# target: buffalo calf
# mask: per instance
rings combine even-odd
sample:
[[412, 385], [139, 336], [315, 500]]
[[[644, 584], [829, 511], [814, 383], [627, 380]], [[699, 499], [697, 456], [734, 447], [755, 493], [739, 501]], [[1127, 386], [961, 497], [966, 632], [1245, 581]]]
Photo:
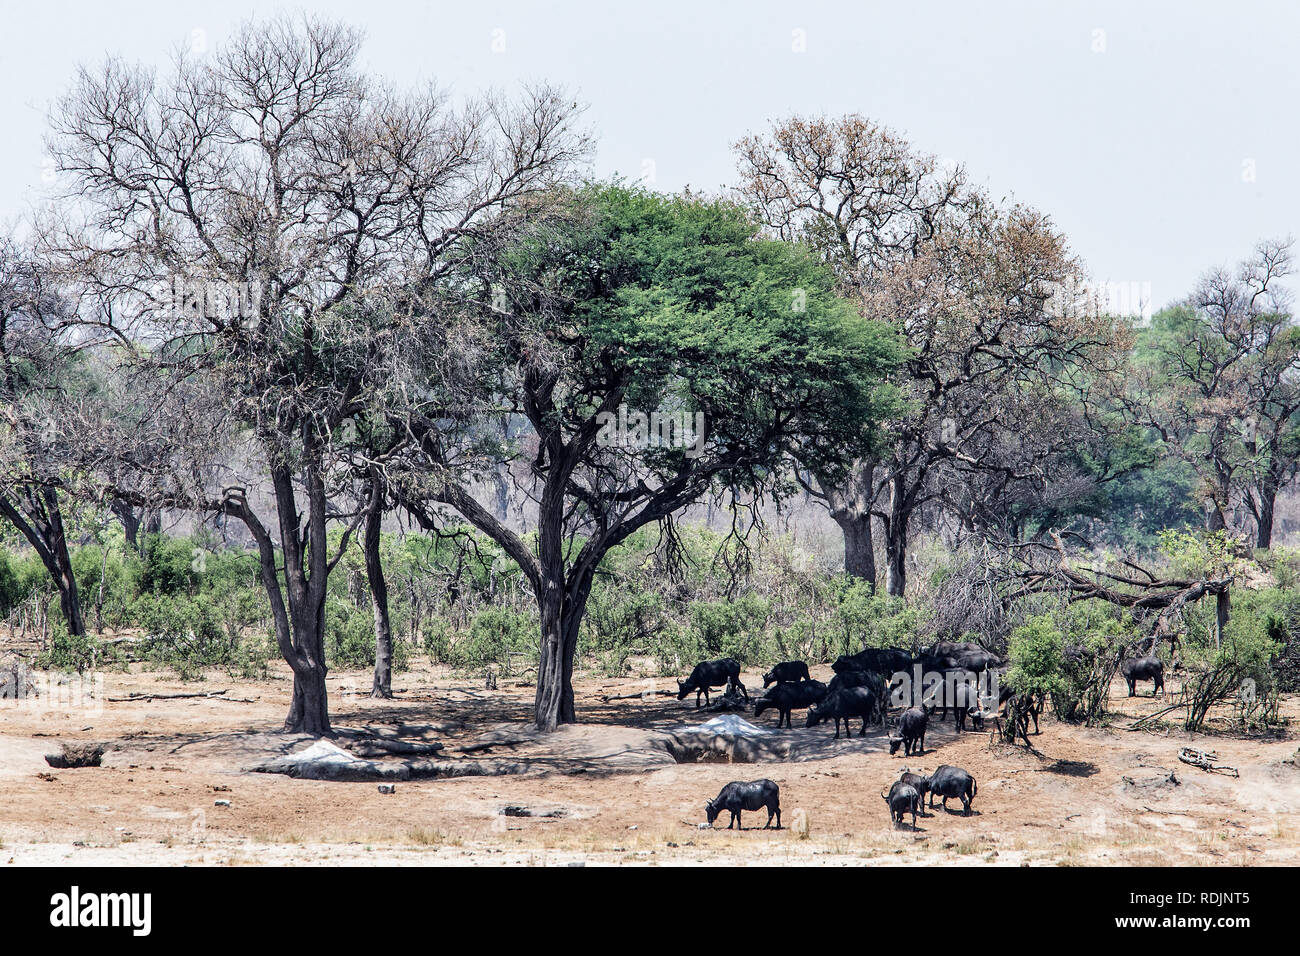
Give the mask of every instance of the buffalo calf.
[[700, 707], [701, 693], [706, 704], [709, 702], [709, 688], [723, 686], [737, 688], [747, 702], [749, 698], [744, 685], [739, 681], [740, 666], [737, 660], [730, 658], [698, 663], [686, 681], [678, 681], [679, 691], [676, 699], [683, 700], [693, 690], [697, 695], [696, 708]]
[[827, 687], [821, 681], [806, 680], [797, 682], [780, 682], [754, 704], [754, 713], [757, 718], [767, 709], [774, 708], [779, 712], [778, 728], [782, 726], [792, 727], [790, 715], [792, 709], [802, 709], [819, 703], [827, 696]]

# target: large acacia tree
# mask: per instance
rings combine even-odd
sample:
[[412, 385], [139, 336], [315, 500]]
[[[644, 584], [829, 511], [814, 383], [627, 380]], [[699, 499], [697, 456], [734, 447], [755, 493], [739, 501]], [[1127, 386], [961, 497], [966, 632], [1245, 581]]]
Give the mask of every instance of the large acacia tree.
[[[450, 269], [480, 222], [520, 199], [552, 187], [587, 150], [585, 135], [571, 127], [577, 107], [554, 89], [536, 87], [513, 101], [495, 94], [457, 106], [435, 88], [400, 94], [358, 73], [359, 35], [351, 29], [307, 18], [248, 23], [222, 48], [201, 59], [182, 55], [166, 78], [115, 59], [81, 74], [53, 113], [50, 146], [67, 189], [58, 221], [44, 229], [53, 250], [71, 262], [98, 296], [116, 303], [113, 319], [145, 381], [163, 384], [157, 394], [208, 398], [220, 414], [182, 414], [186, 420], [228, 420], [229, 431], [210, 435], [208, 446], [238, 447], [256, 488], [242, 480], [214, 488], [145, 480], [120, 490], [127, 502], [216, 511], [243, 521], [257, 545], [280, 651], [294, 672], [294, 690], [286, 730], [329, 734], [323, 630], [327, 578], [367, 510], [349, 493], [355, 473], [340, 440], [345, 422], [364, 407], [375, 361], [401, 332], [364, 304], [378, 289], [419, 289]], [[343, 544], [330, 549], [329, 528], [342, 525]], [[167, 401], [146, 413], [154, 424], [169, 411]], [[182, 475], [184, 463], [161, 463], [158, 470]], [[269, 515], [258, 512], [258, 499], [270, 501]]]
[[[579, 633], [594, 576], [604, 556], [642, 526], [664, 521], [720, 484], [757, 493], [780, 493], [789, 455], [834, 475], [876, 422], [893, 411], [894, 393], [884, 380], [903, 355], [891, 330], [862, 318], [852, 304], [835, 294], [833, 275], [804, 247], [759, 237], [756, 225], [734, 204], [685, 196], [670, 198], [615, 185], [588, 187], [569, 196], [567, 216], [517, 222], [454, 286], [446, 318], [433, 324], [431, 361], [440, 371], [413, 368], [414, 381], [442, 383], [425, 402], [404, 405], [402, 425], [415, 444], [417, 467], [400, 481], [408, 504], [448, 506], [492, 539], [514, 560], [536, 597], [542, 626], [534, 716], [544, 731], [576, 720], [572, 678]], [[519, 465], [536, 520], [535, 536], [510, 528], [479, 502], [474, 489], [504, 461]], [[682, 430], [638, 429], [639, 416], [671, 415]], [[527, 425], [520, 437], [503, 441], [505, 418]]]

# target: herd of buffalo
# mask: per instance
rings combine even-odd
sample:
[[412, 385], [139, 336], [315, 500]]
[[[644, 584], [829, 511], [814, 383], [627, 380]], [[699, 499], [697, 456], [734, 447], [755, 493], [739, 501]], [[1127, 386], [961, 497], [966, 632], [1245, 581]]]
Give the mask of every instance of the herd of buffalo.
[[[997, 717], [1006, 703], [1015, 698], [1022, 713], [1032, 715], [1036, 731], [1043, 700], [1032, 695], [1019, 695], [999, 679], [1006, 671], [1006, 661], [975, 644], [940, 641], [916, 655], [897, 648], [872, 648], [838, 658], [831, 667], [835, 675], [828, 685], [811, 678], [807, 664], [799, 660], [779, 663], [763, 676], [765, 694], [752, 703], [755, 717], [774, 709], [778, 716], [777, 727], [792, 727], [791, 711], [807, 709], [806, 728], [834, 720], [836, 740], [843, 721], [846, 737], [851, 736], [851, 720], [861, 719], [860, 736], [865, 736], [868, 722], [884, 725], [891, 700], [906, 705], [898, 715], [896, 730], [888, 735], [891, 756], [902, 749], [906, 757], [924, 754], [926, 730], [931, 716], [939, 710], [941, 721], [951, 708], [957, 731], [964, 730], [968, 719], [977, 731], [988, 717]], [[913, 827], [928, 794], [931, 808], [937, 796], [946, 810], [948, 797], [961, 799], [963, 815], [968, 815], [978, 787], [973, 776], [959, 767], [943, 765], [927, 777], [905, 771], [883, 796], [895, 826], [910, 812]], [[773, 781], [731, 782], [705, 807], [709, 826], [724, 809], [732, 815], [728, 828], [739, 824], [741, 811], [768, 810], [767, 826], [780, 826], [779, 787]], [[695, 691], [697, 709], [713, 688], [723, 688], [728, 700], [752, 702], [740, 676], [740, 663], [733, 658], [698, 663], [685, 681], [678, 681], [678, 700]], [[1152, 680], [1154, 693], [1163, 692], [1163, 664], [1149, 643], [1121, 664], [1120, 672], [1134, 697], [1136, 681]], [[1085, 648], [1069, 648], [1067, 655], [1088, 654]], [[913, 692], [908, 685], [914, 679], [922, 685]]]

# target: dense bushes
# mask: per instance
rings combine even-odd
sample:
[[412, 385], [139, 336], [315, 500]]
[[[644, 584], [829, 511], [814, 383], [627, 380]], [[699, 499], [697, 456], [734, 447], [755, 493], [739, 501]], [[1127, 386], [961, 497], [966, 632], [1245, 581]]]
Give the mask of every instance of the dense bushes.
[[[791, 658], [822, 662], [867, 647], [899, 646], [915, 651], [942, 627], [947, 637], [962, 620], [934, 609], [968, 568], [962, 556], [933, 549], [933, 564], [908, 602], [872, 592], [866, 584], [840, 576], [784, 536], [741, 542], [699, 527], [680, 527], [669, 539], [645, 528], [604, 559], [595, 581], [579, 636], [580, 662], [612, 677], [633, 674], [680, 675], [698, 660], [730, 655], [749, 668]], [[73, 562], [92, 636], [74, 640], [59, 624], [58, 603], [43, 567], [32, 552], [0, 549], [0, 610], [9, 615], [44, 609], [41, 666], [69, 669], [114, 666], [132, 660], [196, 679], [211, 667], [247, 677], [264, 676], [279, 657], [254, 554], [221, 548], [206, 535], [144, 538], [140, 555], [125, 547], [119, 531], [74, 549]], [[537, 663], [539, 629], [535, 603], [515, 565], [477, 533], [465, 539], [385, 534], [381, 552], [389, 582], [395, 670], [407, 668], [415, 654], [462, 671], [496, 670], [525, 676]], [[1183, 650], [1191, 725], [1200, 726], [1215, 704], [1229, 702], [1244, 727], [1275, 721], [1278, 694], [1300, 680], [1300, 556], [1278, 547], [1261, 562], [1278, 586], [1234, 587], [1232, 616], [1221, 646], [1215, 645], [1212, 601], [1189, 606], [1183, 617]], [[1008, 652], [1011, 668], [1006, 678], [1020, 692], [1049, 696], [1059, 718], [1091, 724], [1104, 717], [1109, 689], [1125, 649], [1144, 632], [1129, 613], [1095, 600], [1063, 605], [1041, 595], [1003, 615], [1006, 631], [963, 635]], [[326, 654], [335, 670], [374, 666], [374, 625], [362, 554], [354, 542], [331, 577], [326, 606]], [[1172, 570], [1191, 576], [1220, 571], [1235, 559], [1221, 539], [1182, 534], [1163, 538], [1164, 556]]]

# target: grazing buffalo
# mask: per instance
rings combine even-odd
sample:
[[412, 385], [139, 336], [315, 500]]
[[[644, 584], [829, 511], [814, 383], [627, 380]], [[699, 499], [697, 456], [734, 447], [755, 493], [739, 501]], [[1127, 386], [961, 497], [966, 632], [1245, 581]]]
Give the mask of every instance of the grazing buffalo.
[[724, 786], [716, 798], [706, 803], [707, 822], [711, 825], [722, 811], [730, 812], [731, 818], [727, 828], [731, 829], [733, 825], [741, 829], [741, 812], [767, 808], [768, 816], [764, 829], [771, 827], [774, 817], [778, 830], [780, 826], [779, 786], [768, 778], [750, 782], [731, 782]]
[[837, 675], [852, 670], [861, 671], [871, 671], [886, 674], [909, 670], [913, 664], [912, 655], [905, 651], [891, 648], [868, 648], [856, 654], [840, 656], [832, 665], [833, 670]]
[[904, 749], [905, 756], [912, 756], [914, 746], [918, 755], [924, 754], [924, 739], [929, 716], [923, 707], [913, 707], [904, 711], [899, 718], [899, 736], [890, 736], [890, 754], [895, 755], [901, 745]]
[[889, 808], [891, 822], [896, 826], [902, 823], [904, 814], [910, 812], [912, 816], [912, 828], [916, 828], [916, 819], [922, 800], [920, 793], [911, 785], [898, 781], [892, 785], [888, 794], [881, 793]]
[[700, 698], [702, 693], [706, 704], [709, 700], [709, 688], [722, 686], [737, 688], [748, 702], [749, 698], [746, 689], [739, 679], [740, 665], [735, 659], [726, 658], [697, 664], [686, 681], [678, 681], [679, 690], [677, 700], [683, 700], [690, 692], [695, 691], [697, 695], [696, 708], [700, 708]]
[[775, 665], [763, 678], [763, 685], [766, 689], [772, 683], [803, 681], [811, 680], [808, 668], [806, 663], [801, 661], [789, 661]]
[[946, 811], [946, 800], [951, 797], [961, 798], [963, 806], [963, 815], [970, 816], [970, 806], [977, 793], [976, 779], [963, 769], [948, 765], [942, 765], [928, 778], [929, 806], [933, 809], [935, 796], [940, 796], [942, 808]]
[[782, 726], [792, 727], [790, 720], [791, 709], [802, 709], [821, 702], [828, 692], [826, 685], [819, 681], [806, 680], [795, 682], [780, 682], [754, 704], [754, 713], [757, 718], [767, 709], [774, 708], [779, 711], [778, 728]]
[[1136, 693], [1135, 682], [1143, 680], [1153, 680], [1153, 697], [1164, 692], [1163, 669], [1163, 664], [1158, 656], [1151, 655], [1146, 657], [1125, 659], [1122, 663], [1120, 670], [1128, 686], [1128, 696], [1133, 697]]
[[835, 719], [835, 739], [839, 739], [839, 724], [843, 719], [846, 736], [851, 736], [850, 720], [855, 717], [859, 717], [863, 720], [859, 736], [865, 736], [868, 718], [876, 718], [879, 714], [879, 695], [874, 689], [865, 687], [854, 687], [839, 690], [832, 694], [828, 693], [821, 704], [810, 707], [805, 727], [814, 727], [826, 719]]

